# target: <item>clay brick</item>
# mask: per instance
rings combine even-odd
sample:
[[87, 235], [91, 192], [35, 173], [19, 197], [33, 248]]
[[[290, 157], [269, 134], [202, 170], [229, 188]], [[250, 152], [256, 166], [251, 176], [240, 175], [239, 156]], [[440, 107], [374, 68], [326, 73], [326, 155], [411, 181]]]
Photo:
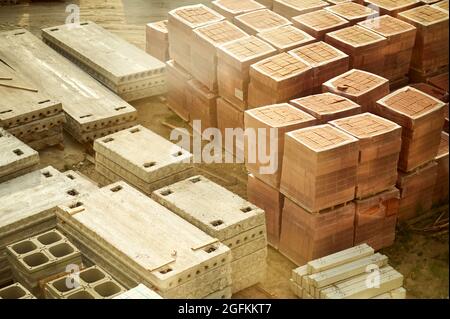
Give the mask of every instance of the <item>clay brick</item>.
[[273, 7], [273, 11], [289, 19], [291, 19], [295, 16], [312, 12], [322, 9], [330, 5], [330, 4], [325, 1], [319, 0], [274, 0]]
[[291, 25], [288, 25], [261, 32], [256, 35], [277, 49], [279, 53], [288, 51], [307, 44], [314, 42], [315, 40], [314, 38], [305, 32]]
[[251, 35], [256, 35], [256, 34], [273, 28], [292, 24], [289, 20], [277, 14], [270, 10], [264, 9], [240, 15], [235, 17], [234, 23], [243, 30], [247, 33]]
[[396, 17], [400, 12], [408, 10], [420, 5], [420, 0], [364, 0], [364, 3], [371, 8], [378, 11], [381, 16], [386, 14], [391, 16]]
[[156, 22], [147, 24], [146, 27], [146, 52], [155, 57], [161, 61], [165, 62], [170, 59], [169, 54], [169, 47], [168, 32], [167, 27], [168, 21], [166, 20]]
[[234, 21], [234, 17], [242, 14], [251, 12], [263, 9], [266, 7], [256, 1], [252, 0], [216, 0], [212, 2], [213, 9], [225, 17], [228, 21], [232, 22]]
[[352, 2], [346, 2], [324, 8], [333, 13], [338, 15], [347, 20], [353, 25], [357, 23], [377, 15], [376, 11], [368, 7], [363, 6], [363, 5]]
[[306, 32], [318, 40], [323, 41], [326, 33], [332, 32], [349, 26], [350, 22], [341, 17], [326, 10], [319, 10], [309, 13], [308, 13], [293, 17], [292, 20], [294, 26]]
[[449, 141], [449, 137], [448, 133], [442, 132], [441, 135], [441, 141], [438, 153], [434, 160], [438, 163], [437, 173], [437, 177], [436, 182], [434, 186], [433, 197], [433, 204], [441, 204], [447, 202], [448, 204], [449, 196]]
[[244, 138], [242, 134], [242, 137], [237, 135], [233, 140], [233, 145], [228, 145], [225, 140], [226, 134], [226, 129], [244, 129], [244, 113], [241, 109], [237, 108], [226, 100], [222, 98], [217, 98], [217, 128], [219, 128], [222, 134], [222, 142], [223, 148], [231, 154], [235, 156], [237, 161], [242, 162], [244, 161]]
[[189, 93], [187, 92], [188, 88], [187, 82], [192, 79], [192, 76], [185, 70], [180, 66], [176, 64], [174, 60], [166, 61], [167, 78], [168, 88], [168, 92], [166, 96], [167, 100], [167, 104], [170, 109], [178, 115], [181, 119], [185, 121], [189, 121], [189, 114], [188, 105]]

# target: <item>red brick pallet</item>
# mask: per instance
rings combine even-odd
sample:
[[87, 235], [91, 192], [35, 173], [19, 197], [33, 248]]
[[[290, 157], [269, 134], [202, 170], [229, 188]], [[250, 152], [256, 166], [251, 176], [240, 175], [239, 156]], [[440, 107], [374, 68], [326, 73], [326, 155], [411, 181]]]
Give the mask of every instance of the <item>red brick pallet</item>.
[[274, 0], [273, 5], [273, 11], [291, 20], [295, 16], [307, 13], [316, 11], [324, 8], [330, 5], [328, 2], [320, 0]]
[[159, 22], [150, 23], [146, 25], [146, 52], [163, 62], [170, 60], [169, 53], [169, 45], [167, 25], [168, 20], [158, 21]]
[[219, 128], [222, 134], [222, 140], [224, 149], [230, 153], [236, 155], [236, 160], [240, 162], [244, 162], [244, 137], [241, 138], [237, 137], [233, 139], [233, 145], [228, 145], [225, 140], [226, 133], [226, 129], [244, 129], [244, 113], [241, 109], [237, 108], [232, 104], [223, 98], [217, 98], [217, 128]]
[[332, 32], [349, 26], [350, 22], [341, 17], [326, 10], [319, 10], [313, 12], [293, 17], [292, 20], [294, 26], [306, 32], [318, 40], [323, 41], [326, 33]]
[[446, 132], [442, 132], [441, 137], [441, 141], [438, 153], [438, 155], [434, 158], [438, 165], [437, 172], [437, 177], [433, 192], [433, 204], [441, 204], [447, 202], [448, 204], [449, 196], [449, 136]]
[[444, 103], [420, 91], [410, 87], [405, 87], [394, 92], [380, 100], [376, 104], [375, 113], [394, 122], [402, 126], [402, 150], [400, 154], [399, 165], [399, 169], [405, 172], [409, 172], [433, 160], [438, 151], [444, 115]]
[[448, 92], [445, 91], [426, 83], [414, 83], [416, 84], [411, 84], [410, 87], [412, 87], [429, 95], [443, 102], [448, 102]]
[[[443, 90], [447, 93], [448, 96], [449, 87], [449, 73], [447, 72], [442, 74], [441, 74], [431, 77], [427, 79], [427, 83], [441, 90]], [[447, 100], [443, 101], [445, 102], [448, 102], [448, 97], [447, 95]]]
[[169, 108], [185, 121], [189, 121], [189, 112], [188, 105], [189, 101], [188, 84], [187, 86], [188, 81], [192, 79], [192, 76], [180, 66], [176, 64], [173, 60], [166, 62], [168, 91], [166, 96], [167, 98], [167, 104]]
[[376, 11], [368, 7], [363, 6], [363, 5], [352, 2], [345, 2], [340, 4], [339, 4], [328, 7], [325, 9], [335, 14], [340, 16], [345, 19], [349, 21], [352, 26], [357, 23], [378, 15]]
[[432, 5], [432, 7], [440, 9], [444, 11], [449, 12], [449, 0], [442, 0], [444, 1], [440, 1]]
[[364, 3], [373, 9], [378, 11], [381, 16], [386, 14], [391, 16], [396, 17], [400, 12], [408, 10], [420, 5], [420, 0], [365, 0]]
[[353, 69], [324, 83], [322, 87], [322, 92], [330, 92], [348, 98], [361, 106], [362, 113], [363, 112], [371, 111], [377, 101], [388, 94], [389, 94], [389, 81], [383, 77], [364, 71]]
[[[316, 121], [314, 117], [298, 109], [291, 105], [285, 103], [281, 104], [271, 105], [257, 108], [246, 111], [244, 116], [245, 128], [255, 130], [258, 143], [250, 143], [246, 140], [246, 166], [248, 171], [272, 187], [278, 189], [280, 185], [284, 149], [285, 133], [293, 131], [298, 129], [315, 125]], [[277, 156], [276, 171], [269, 174], [262, 174], [261, 168], [266, 167], [269, 163], [263, 163], [263, 160], [257, 155], [259, 151], [265, 150], [264, 155], [270, 155], [274, 150], [270, 148], [271, 140], [270, 129], [277, 129], [277, 134], [272, 141], [276, 143], [276, 156]], [[255, 154], [256, 160], [250, 158]]]
[[251, 35], [256, 35], [256, 34], [273, 28], [292, 24], [289, 20], [281, 16], [270, 10], [265, 9], [243, 14], [235, 17], [234, 23], [247, 33]]
[[284, 52], [306, 45], [315, 41], [314, 37], [303, 31], [291, 25], [279, 27], [258, 33], [257, 36], [271, 45], [276, 48], [279, 53]]
[[219, 13], [232, 23], [235, 17], [242, 14], [251, 12], [262, 9], [266, 9], [263, 5], [253, 0], [216, 0], [212, 1], [212, 5], [213, 9]]
[[354, 115], [361, 113], [361, 107], [354, 102], [344, 97], [331, 93], [323, 93], [321, 94], [313, 95], [289, 101], [289, 103], [302, 110], [310, 114], [316, 118], [318, 124], [325, 124], [330, 121]]
[[194, 79], [188, 81], [188, 90], [190, 93], [188, 96], [188, 107], [190, 123], [192, 124], [194, 120], [201, 120], [202, 129], [213, 127], [217, 127], [217, 95], [210, 91], [203, 85], [198, 81]]

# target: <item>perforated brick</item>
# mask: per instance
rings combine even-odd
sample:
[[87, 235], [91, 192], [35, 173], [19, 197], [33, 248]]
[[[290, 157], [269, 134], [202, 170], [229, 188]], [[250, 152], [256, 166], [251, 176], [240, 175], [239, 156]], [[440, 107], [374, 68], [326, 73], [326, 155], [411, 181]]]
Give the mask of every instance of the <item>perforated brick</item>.
[[438, 23], [444, 20], [448, 20], [448, 13], [438, 9], [431, 6], [422, 6], [403, 12], [401, 16], [422, 25], [427, 26], [433, 24]]
[[255, 35], [260, 32], [274, 28], [292, 24], [289, 20], [277, 14], [270, 10], [264, 9], [240, 15], [235, 17], [235, 22], [237, 26], [241, 28], [246, 32], [251, 35]]
[[360, 115], [355, 116], [341, 119], [333, 121], [333, 124], [337, 125], [341, 129], [360, 139], [380, 135], [391, 131], [400, 127], [395, 123], [372, 114], [368, 113], [365, 113]]

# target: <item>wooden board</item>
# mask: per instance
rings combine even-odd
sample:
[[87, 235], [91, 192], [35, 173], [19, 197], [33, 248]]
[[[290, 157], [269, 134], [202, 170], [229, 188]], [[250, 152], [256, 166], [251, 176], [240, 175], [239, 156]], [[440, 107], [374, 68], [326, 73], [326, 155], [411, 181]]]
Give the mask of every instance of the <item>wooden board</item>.
[[305, 32], [291, 25], [286, 25], [288, 26], [284, 26], [268, 30], [258, 33], [257, 36], [271, 45], [277, 49], [279, 53], [289, 51], [298, 47], [314, 42], [315, 40], [312, 36]]
[[293, 17], [322, 9], [330, 5], [328, 2], [320, 0], [274, 0], [273, 5], [273, 11], [291, 20]]
[[289, 20], [285, 18], [274, 12], [266, 9], [256, 11], [239, 15], [235, 17], [234, 23], [240, 28], [250, 35], [256, 35], [256, 34], [273, 28], [292, 24]]
[[350, 25], [349, 21], [348, 21], [341, 17], [326, 10], [319, 10], [293, 17], [292, 20], [293, 24], [298, 28], [306, 32], [318, 40], [323, 41], [326, 33], [332, 32], [346, 27]]
[[258, 10], [265, 9], [265, 6], [253, 0], [216, 0], [212, 1], [212, 5], [213, 9], [219, 13], [232, 23], [234, 21], [234, 17], [245, 13], [252, 12]]

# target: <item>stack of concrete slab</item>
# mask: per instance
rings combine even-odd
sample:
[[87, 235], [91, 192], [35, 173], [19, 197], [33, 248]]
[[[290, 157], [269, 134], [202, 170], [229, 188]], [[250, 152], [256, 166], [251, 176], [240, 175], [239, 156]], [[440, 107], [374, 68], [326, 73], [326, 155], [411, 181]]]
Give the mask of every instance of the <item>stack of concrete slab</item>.
[[76, 266], [80, 267], [82, 264], [81, 252], [60, 233], [56, 230], [52, 230], [33, 237], [11, 244], [6, 247], [8, 259], [10, 263], [14, 279], [22, 284], [37, 297], [42, 297], [44, 294], [40, 286], [40, 281], [54, 275], [66, 272], [68, 266]]
[[308, 13], [293, 17], [292, 20], [293, 24], [298, 28], [306, 32], [318, 40], [323, 41], [326, 33], [332, 32], [349, 26], [350, 23], [345, 19], [326, 10], [319, 10], [309, 13]]
[[276, 50], [271, 46], [265, 42], [253, 36], [240, 39], [224, 45], [218, 48], [218, 88], [220, 96], [228, 101], [240, 110], [245, 110], [248, 105], [248, 88], [250, 80], [250, 66], [255, 63], [268, 57], [275, 54]]
[[312, 12], [322, 9], [330, 5], [328, 2], [320, 0], [274, 0], [273, 5], [273, 11], [289, 19], [291, 19], [295, 16]]
[[393, 17], [397, 17], [400, 12], [405, 11], [411, 9], [420, 5], [420, 0], [364, 0], [364, 3], [371, 8], [379, 12], [380, 15], [389, 15]]
[[44, 41], [56, 50], [72, 61], [100, 82], [127, 101], [131, 101], [147, 97], [164, 94], [166, 90], [165, 66], [163, 62], [151, 56], [114, 34], [104, 29], [100, 26], [92, 22], [83, 22], [78, 25], [69, 24], [43, 29], [42, 34]]
[[50, 97], [61, 102], [66, 116], [65, 129], [81, 143], [88, 143], [97, 138], [134, 125], [137, 113], [134, 108], [91, 77], [65, 58], [46, 45], [26, 30], [21, 29], [0, 33], [0, 56], [6, 63], [29, 79], [35, 87], [48, 92]]
[[361, 107], [354, 102], [344, 97], [331, 93], [321, 93], [323, 94], [312, 95], [297, 99], [291, 100], [289, 103], [315, 117], [317, 124], [326, 124], [330, 121], [354, 115], [361, 113]]
[[36, 299], [36, 297], [31, 294], [26, 288], [19, 283], [16, 283], [0, 289], [0, 299]]
[[[104, 269], [128, 289], [142, 283], [165, 298], [202, 298], [231, 288], [231, 256], [230, 249], [185, 220], [125, 183], [121, 182], [107, 186], [79, 200], [57, 207], [58, 226], [74, 243], [88, 259]], [[231, 296], [231, 290], [226, 296]]]
[[349, 56], [335, 48], [324, 42], [317, 42], [301, 47], [288, 52], [304, 61], [312, 67], [313, 75], [313, 87], [312, 91], [315, 93], [320, 93], [322, 88], [322, 84], [331, 79], [349, 70]]
[[384, 68], [381, 75], [386, 78], [391, 82], [391, 87], [396, 85], [401, 86], [408, 83], [408, 79], [407, 76], [409, 72], [410, 64], [416, 36], [416, 28], [410, 24], [387, 15], [383, 16], [361, 22], [358, 25], [368, 29], [386, 38], [387, 42], [384, 53]]
[[118, 132], [96, 140], [94, 143], [96, 166], [96, 170], [107, 179], [113, 182], [124, 180], [139, 189], [143, 192], [149, 194], [154, 190], [160, 188], [183, 178], [188, 177], [191, 172], [191, 164], [192, 154], [148, 129], [139, 125], [129, 129]]
[[344, 2], [342, 3], [327, 7], [325, 9], [349, 21], [351, 25], [353, 25], [364, 20], [369, 19], [378, 15], [377, 11], [371, 8], [357, 3], [351, 2]]
[[330, 92], [348, 98], [361, 106], [361, 111], [364, 112], [371, 111], [375, 106], [376, 101], [389, 94], [390, 90], [388, 80], [380, 76], [360, 70], [353, 69], [330, 80], [323, 84], [322, 89], [323, 92]]
[[193, 30], [196, 28], [224, 20], [223, 16], [202, 4], [197, 4], [199, 5], [186, 6], [175, 9], [168, 13], [169, 48], [171, 58], [189, 73], [192, 73], [191, 60], [191, 43], [193, 36]]
[[34, 150], [6, 131], [0, 127], [0, 182], [4, 182], [13, 178], [30, 172], [36, 169], [39, 163], [39, 154]]
[[156, 191], [151, 195], [154, 199], [180, 216], [230, 248], [231, 252], [232, 292], [234, 293], [260, 282], [265, 278], [267, 247], [265, 217], [264, 211], [252, 204], [202, 176], [195, 176]]
[[219, 13], [226, 18], [229, 22], [234, 22], [234, 18], [239, 15], [259, 10], [267, 8], [265, 6], [253, 0], [213, 0], [212, 3], [213, 9]]
[[113, 299], [134, 299], [132, 300], [141, 299], [162, 299], [162, 297], [155, 292], [149, 288], [142, 284], [139, 284], [139, 285], [126, 291], [126, 292], [120, 294], [114, 297]]
[[174, 61], [172, 60], [166, 62], [167, 83], [168, 89], [167, 95], [166, 95], [168, 107], [182, 119], [185, 121], [189, 121], [189, 113], [188, 106], [190, 94], [188, 92], [188, 87], [187, 83], [192, 79], [191, 75]]
[[350, 67], [352, 68], [359, 69], [381, 75], [383, 75], [383, 68], [379, 66], [383, 66], [385, 62], [385, 52], [388, 41], [387, 39], [379, 34], [356, 25], [325, 34], [325, 41], [340, 50], [344, 52], [350, 56]]
[[362, 244], [312, 261], [292, 271], [292, 277], [290, 280], [292, 290], [299, 298], [308, 299], [406, 299], [406, 291], [403, 287], [403, 275], [398, 272], [388, 264], [388, 257], [378, 253], [374, 253], [374, 249], [366, 244]]
[[211, 91], [217, 92], [217, 47], [232, 41], [248, 36], [246, 33], [228, 21], [223, 21], [214, 23], [194, 29], [191, 44], [191, 50], [190, 54], [191, 58], [191, 75]]
[[448, 180], [449, 172], [449, 137], [448, 133], [442, 132], [441, 135], [441, 141], [438, 153], [434, 160], [438, 163], [436, 183], [434, 187], [433, 196], [433, 204], [439, 204], [443, 203], [448, 202], [449, 198], [449, 178]]
[[291, 25], [279, 27], [258, 33], [257, 36], [271, 45], [276, 48], [279, 53], [289, 51], [298, 47], [314, 42], [315, 40], [312, 36], [305, 32]]
[[96, 190], [97, 186], [82, 176], [72, 171], [61, 173], [52, 167], [46, 167], [46, 168], [32, 172], [0, 184], [0, 201], [2, 204], [0, 210], [0, 283], [4, 283], [11, 279], [11, 276], [9, 264], [6, 260], [5, 247], [10, 244], [51, 229], [55, 227], [56, 223], [54, 208], [58, 205], [72, 199], [77, 198], [81, 195]]
[[187, 82], [188, 88], [188, 101], [187, 105], [189, 116], [189, 122], [192, 126], [194, 120], [200, 121], [203, 128], [217, 127], [217, 103], [218, 95], [210, 90], [200, 82], [194, 78]]
[[[63, 276], [45, 283], [44, 291], [46, 299], [113, 299], [127, 292], [126, 289], [115, 280], [106, 272], [98, 266], [92, 266], [64, 276]], [[68, 285], [67, 283], [72, 283]]]
[[260, 10], [251, 12], [236, 16], [234, 22], [235, 24], [247, 33], [251, 35], [255, 35], [258, 33], [271, 29], [292, 24], [289, 20], [272, 11], [267, 9]]
[[413, 25], [417, 28], [417, 34], [411, 62], [410, 76], [412, 81], [420, 82], [433, 75], [439, 74], [448, 69], [448, 48], [447, 44], [449, 39], [449, 16], [448, 12], [428, 5], [418, 7], [399, 13], [398, 18]]
[[146, 52], [163, 62], [170, 60], [169, 49], [168, 31], [167, 27], [168, 21], [166, 20], [150, 23], [146, 25]]
[[248, 103], [250, 107], [255, 107], [286, 102], [292, 99], [310, 94], [313, 88], [314, 83], [313, 76], [313, 69], [307, 62], [289, 53], [281, 53], [265, 59], [254, 64], [250, 67], [250, 80], [248, 98]]
[[2, 63], [0, 66], [0, 77], [5, 80], [0, 80], [0, 94], [2, 98], [0, 102], [0, 126], [7, 130], [22, 141], [37, 150], [50, 146], [61, 144], [63, 143], [62, 127], [65, 121], [65, 116], [63, 112], [61, 103], [53, 100], [50, 95], [41, 90], [37, 90], [31, 82], [22, 75]]
[[439, 2], [438, 2], [434, 4], [432, 4], [432, 7], [440, 9], [444, 11], [449, 12], [449, 0], [444, 0]]

